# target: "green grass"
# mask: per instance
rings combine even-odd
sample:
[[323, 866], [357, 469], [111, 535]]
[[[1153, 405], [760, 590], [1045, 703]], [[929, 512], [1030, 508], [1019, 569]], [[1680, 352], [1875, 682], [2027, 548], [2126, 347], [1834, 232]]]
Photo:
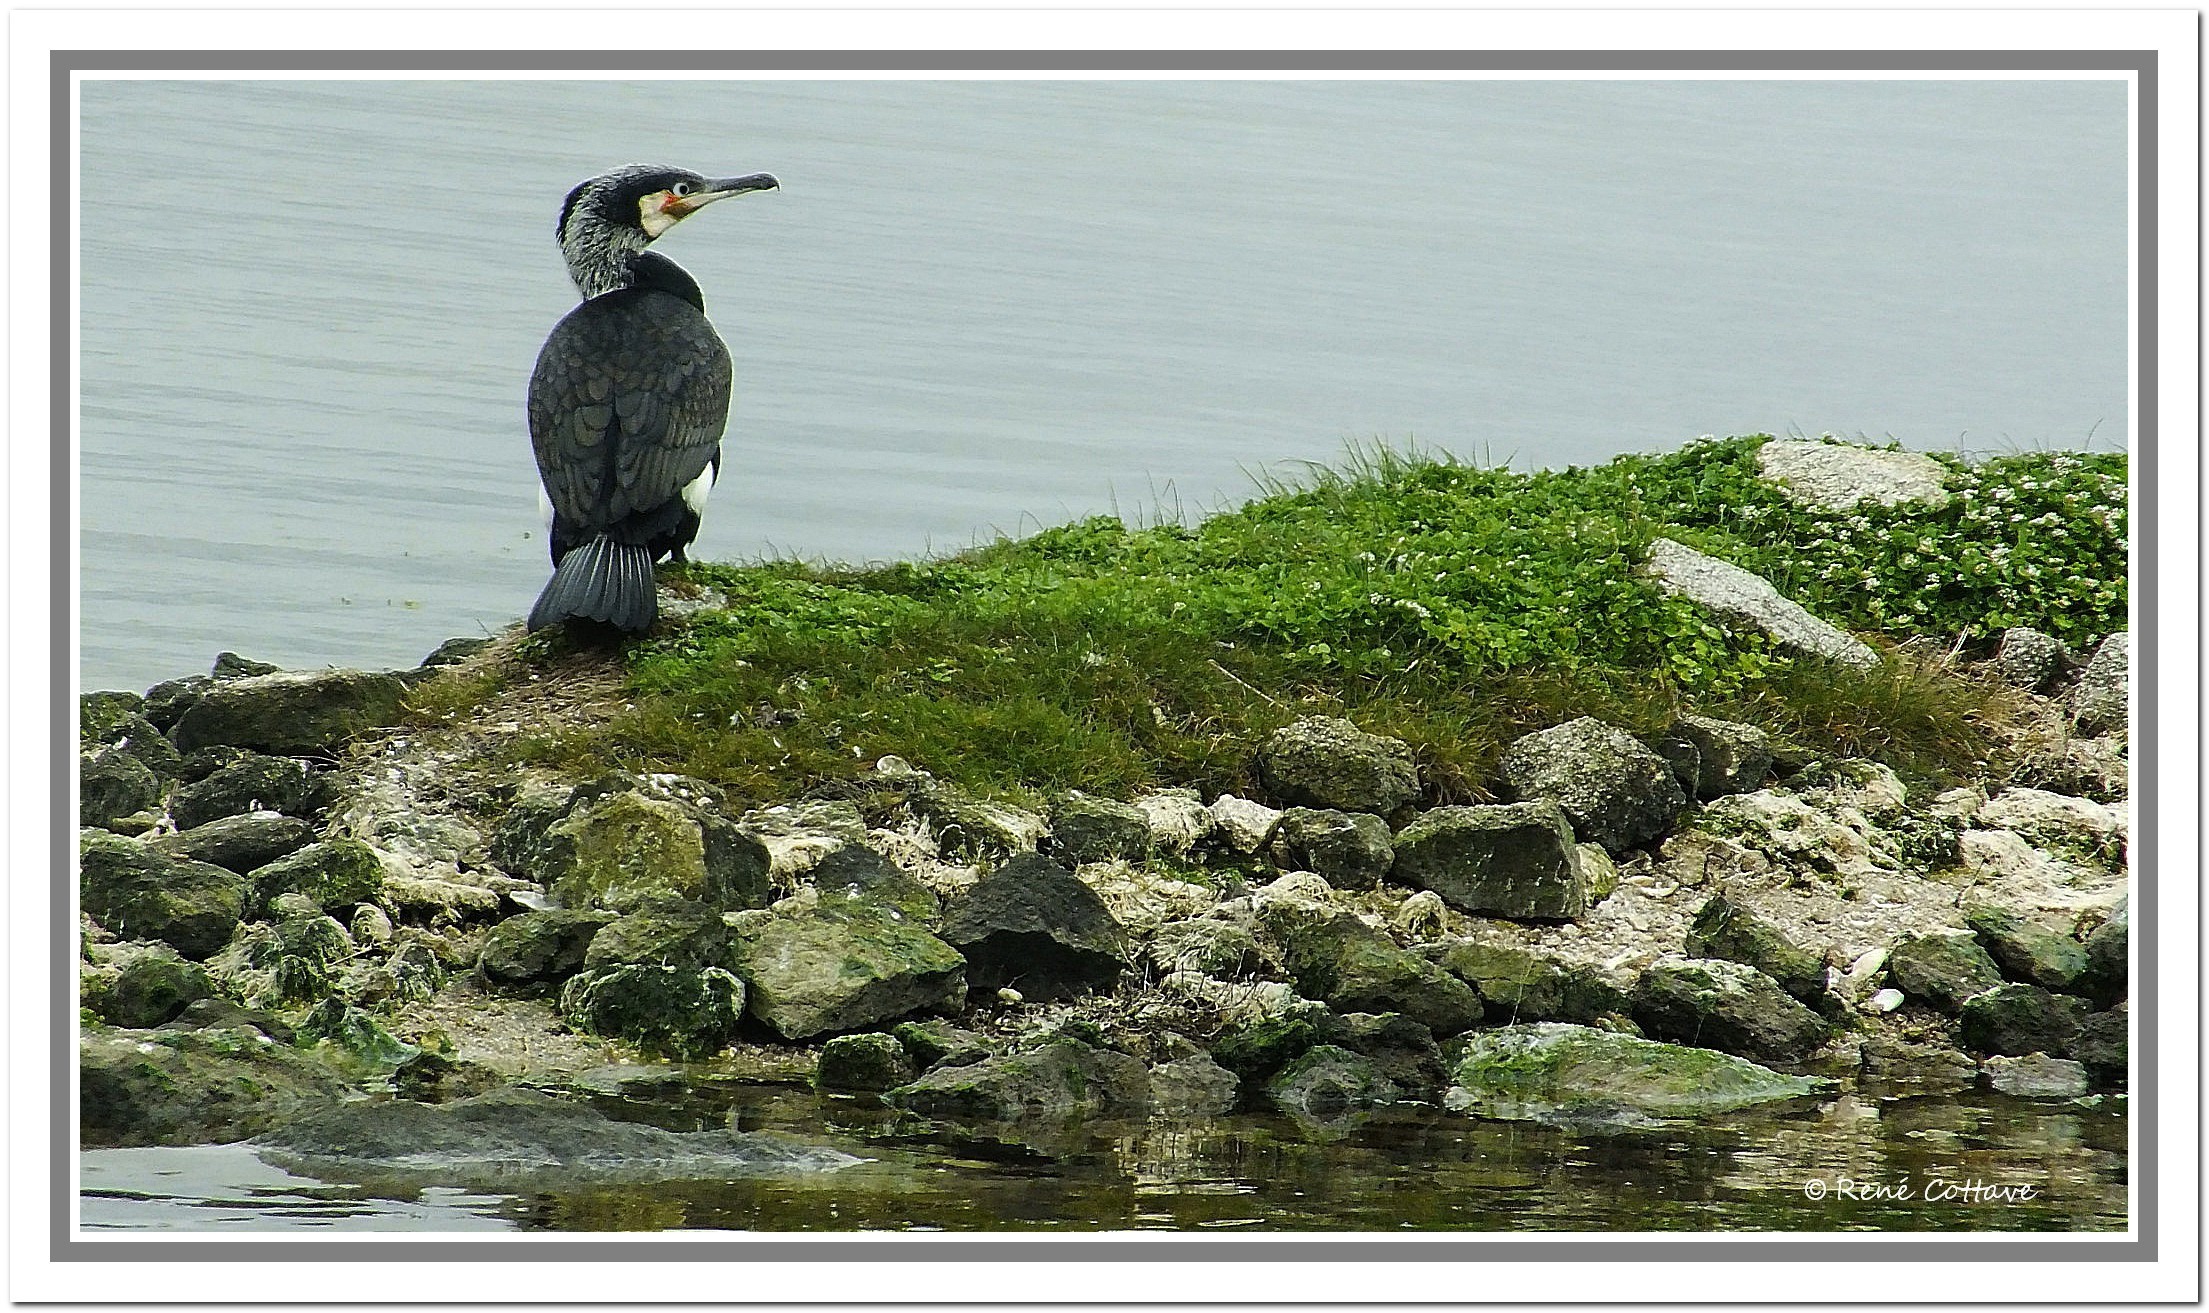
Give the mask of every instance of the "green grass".
[[[538, 736], [522, 756], [573, 770], [608, 765], [693, 773], [759, 799], [787, 797], [893, 752], [940, 775], [995, 794], [1078, 787], [1119, 797], [1155, 784], [1247, 790], [1251, 747], [1269, 730], [1306, 714], [1340, 714], [1413, 743], [1437, 800], [1483, 800], [1500, 750], [1516, 735], [1585, 713], [1651, 732], [1682, 708], [1747, 719], [1776, 731], [1800, 753], [1873, 755], [1922, 780], [1978, 771], [1991, 750], [1986, 724], [2016, 714], [2015, 696], [1958, 674], [1944, 654], [1951, 643], [1982, 644], [2008, 624], [2032, 624], [2083, 648], [2126, 622], [2125, 456], [2027, 452], [1972, 466], [1947, 457], [1958, 498], [1941, 510], [1805, 512], [1756, 477], [1756, 437], [1699, 442], [1667, 455], [1627, 455], [1600, 467], [1524, 474], [1460, 464], [1444, 455], [1368, 449], [1199, 524], [1134, 528], [1101, 516], [941, 559], [861, 569], [778, 563], [691, 566], [687, 579], [730, 600], [626, 652], [635, 709], [588, 733]], [[1661, 596], [1635, 573], [1653, 536], [1671, 536], [1762, 574], [1816, 613], [1882, 642], [1887, 664], [1866, 674], [1785, 658], [1760, 639], [1730, 636], [1686, 602]]]

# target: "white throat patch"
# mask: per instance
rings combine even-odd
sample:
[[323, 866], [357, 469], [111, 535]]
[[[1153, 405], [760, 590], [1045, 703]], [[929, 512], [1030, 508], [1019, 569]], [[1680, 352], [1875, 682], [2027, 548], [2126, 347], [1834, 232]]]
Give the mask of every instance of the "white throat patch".
[[664, 190], [646, 195], [639, 200], [640, 224], [649, 239], [657, 239], [683, 217], [680, 213], [669, 214], [666, 207], [675, 199], [673, 192]]

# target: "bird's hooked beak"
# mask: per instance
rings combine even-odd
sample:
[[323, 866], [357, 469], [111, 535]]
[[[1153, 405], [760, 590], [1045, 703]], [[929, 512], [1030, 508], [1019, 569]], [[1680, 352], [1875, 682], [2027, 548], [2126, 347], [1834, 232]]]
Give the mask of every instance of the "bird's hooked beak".
[[684, 196], [671, 197], [663, 207], [663, 212], [671, 219], [681, 219], [717, 200], [744, 193], [779, 188], [779, 183], [773, 175], [765, 172], [711, 181], [703, 188]]

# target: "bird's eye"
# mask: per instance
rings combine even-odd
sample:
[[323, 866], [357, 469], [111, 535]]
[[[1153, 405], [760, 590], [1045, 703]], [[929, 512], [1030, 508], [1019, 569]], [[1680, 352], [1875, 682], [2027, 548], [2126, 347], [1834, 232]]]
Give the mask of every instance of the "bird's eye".
[[693, 190], [692, 185], [686, 182], [676, 182], [671, 189], [672, 193], [678, 197], [688, 195]]

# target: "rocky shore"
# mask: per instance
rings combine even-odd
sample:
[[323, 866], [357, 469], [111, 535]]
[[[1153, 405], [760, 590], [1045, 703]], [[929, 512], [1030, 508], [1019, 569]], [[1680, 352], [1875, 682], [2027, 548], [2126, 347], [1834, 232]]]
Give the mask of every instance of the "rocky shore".
[[[1039, 808], [978, 796], [894, 755], [767, 806], [682, 775], [486, 772], [500, 745], [552, 718], [586, 722], [622, 694], [617, 664], [579, 655], [551, 674], [515, 634], [445, 644], [416, 670], [285, 672], [225, 654], [208, 674], [81, 699], [80, 1113], [86, 1145], [188, 1144], [259, 1138], [275, 1153], [618, 1170], [625, 1155], [724, 1170], [831, 1170], [848, 1158], [722, 1132], [646, 1135], [629, 1155], [578, 1096], [733, 1081], [805, 1083], [954, 1123], [1098, 1116], [1201, 1118], [1257, 1106], [1322, 1117], [1405, 1100], [1472, 1117], [1626, 1126], [1863, 1088], [1910, 1094], [1983, 1087], [2025, 1099], [2107, 1098], [2128, 1069], [2126, 634], [2076, 656], [2047, 635], [2012, 628], [1979, 670], [2030, 699], [2006, 776], [1914, 791], [1886, 764], [1792, 753], [1757, 726], [1685, 712], [1655, 735], [1573, 717], [1507, 745], [1487, 805], [1440, 805], [1411, 746], [1328, 715], [1297, 718], [1252, 743], [1244, 791], [1049, 796]], [[1756, 577], [1662, 539], [1645, 566], [1652, 586], [1689, 592], [1729, 625], [1756, 625], [1808, 660], [1879, 662], [1871, 647], [1800, 612]], [[407, 709], [424, 681], [495, 670], [507, 675], [467, 719], [428, 723]]]

